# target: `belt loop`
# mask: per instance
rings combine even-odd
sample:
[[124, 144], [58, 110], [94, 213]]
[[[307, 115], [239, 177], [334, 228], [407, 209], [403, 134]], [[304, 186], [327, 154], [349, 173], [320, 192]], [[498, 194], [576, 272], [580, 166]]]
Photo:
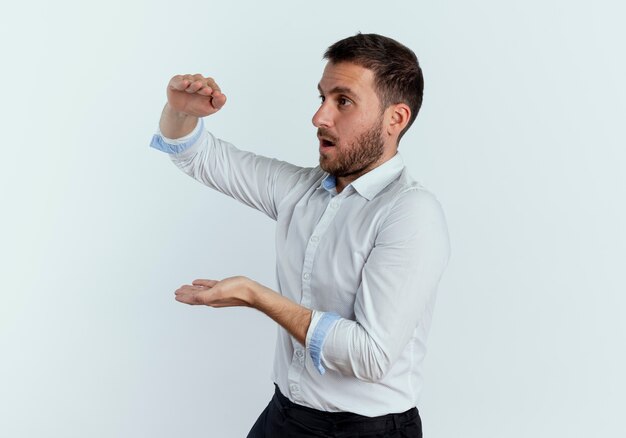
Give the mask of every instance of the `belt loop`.
[[393, 424], [394, 422], [394, 427], [396, 431], [400, 430], [400, 427], [398, 419], [398, 414], [392, 414]]

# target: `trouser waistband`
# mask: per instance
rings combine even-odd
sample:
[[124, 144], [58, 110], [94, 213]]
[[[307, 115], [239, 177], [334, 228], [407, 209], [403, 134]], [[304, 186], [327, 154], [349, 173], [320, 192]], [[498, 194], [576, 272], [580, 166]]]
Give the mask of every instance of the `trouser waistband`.
[[419, 415], [417, 408], [413, 408], [401, 413], [395, 413], [374, 417], [369, 417], [354, 413], [348, 412], [330, 412], [322, 411], [293, 403], [285, 396], [280, 391], [277, 385], [275, 385], [275, 393], [273, 399], [279, 409], [284, 415], [301, 420], [304, 423], [327, 433], [339, 433], [343, 431], [354, 433], [355, 432], [373, 432], [377, 430], [392, 430], [400, 428], [402, 425], [410, 421], [414, 421]]

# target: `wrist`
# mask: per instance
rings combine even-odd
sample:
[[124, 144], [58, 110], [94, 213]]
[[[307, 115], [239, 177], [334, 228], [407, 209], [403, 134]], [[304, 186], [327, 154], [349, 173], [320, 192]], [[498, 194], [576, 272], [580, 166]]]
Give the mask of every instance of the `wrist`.
[[160, 132], [165, 137], [169, 139], [179, 139], [191, 133], [195, 129], [198, 124], [198, 117], [176, 110], [167, 102], [163, 110], [159, 125]]
[[198, 119], [198, 117], [189, 114], [175, 109], [167, 102], [163, 110], [164, 114], [165, 114], [169, 117], [176, 119], [180, 121], [184, 121], [188, 119]]
[[267, 292], [264, 287], [259, 283], [253, 280], [249, 279], [248, 280], [246, 289], [247, 293], [247, 301], [249, 304], [249, 306], [258, 310], [262, 307], [263, 298]]

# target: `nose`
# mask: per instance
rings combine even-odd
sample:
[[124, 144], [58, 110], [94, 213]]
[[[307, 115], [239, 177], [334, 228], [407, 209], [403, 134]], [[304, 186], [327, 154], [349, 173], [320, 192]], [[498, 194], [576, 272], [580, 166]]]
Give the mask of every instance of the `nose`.
[[327, 128], [332, 126], [332, 113], [326, 102], [323, 102], [313, 116], [312, 120], [312, 124], [317, 128], [323, 127]]

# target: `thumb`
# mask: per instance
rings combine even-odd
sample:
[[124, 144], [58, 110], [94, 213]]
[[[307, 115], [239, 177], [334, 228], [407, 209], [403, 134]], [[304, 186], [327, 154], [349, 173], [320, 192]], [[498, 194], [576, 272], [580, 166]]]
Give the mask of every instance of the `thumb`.
[[214, 91], [211, 103], [214, 108], [218, 110], [222, 108], [226, 102], [227, 99], [225, 95], [219, 91]]
[[215, 285], [219, 282], [215, 280], [201, 279], [197, 279], [192, 282], [192, 285], [197, 286], [203, 286], [211, 288], [215, 286]]

